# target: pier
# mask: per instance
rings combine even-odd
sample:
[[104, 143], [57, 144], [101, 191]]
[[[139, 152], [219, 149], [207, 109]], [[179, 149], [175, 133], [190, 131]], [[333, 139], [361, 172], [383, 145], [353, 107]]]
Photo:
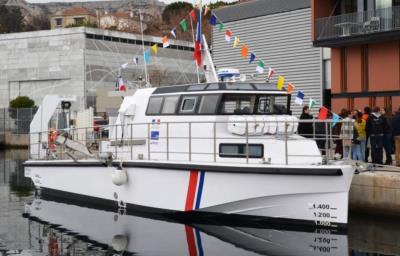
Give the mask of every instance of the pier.
[[353, 178], [350, 193], [350, 210], [364, 213], [377, 215], [400, 216], [400, 172], [390, 171], [378, 171], [376, 172], [368, 172], [357, 175]]

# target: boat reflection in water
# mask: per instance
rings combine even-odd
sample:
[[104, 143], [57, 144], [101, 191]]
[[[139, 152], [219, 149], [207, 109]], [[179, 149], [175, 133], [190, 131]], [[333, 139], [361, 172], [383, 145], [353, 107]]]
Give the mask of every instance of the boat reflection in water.
[[96, 255], [188, 255], [192, 256], [211, 255], [348, 255], [348, 246], [347, 235], [330, 230], [313, 229], [309, 230], [302, 230], [298, 228], [284, 229], [258, 224], [243, 224], [231, 225], [214, 223], [182, 223], [156, 215], [132, 214], [117, 213], [94, 208], [89, 208], [68, 203], [41, 199], [34, 199], [32, 203], [26, 206], [26, 212], [24, 216], [30, 219], [30, 235], [33, 242], [38, 241], [43, 251], [49, 250], [49, 255], [83, 255], [88, 255], [88, 251], [97, 251]]

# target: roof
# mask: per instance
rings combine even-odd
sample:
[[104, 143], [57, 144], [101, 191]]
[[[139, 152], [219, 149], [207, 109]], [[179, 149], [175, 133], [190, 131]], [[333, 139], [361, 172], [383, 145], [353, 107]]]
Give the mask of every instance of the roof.
[[263, 92], [267, 91], [275, 94], [279, 94], [286, 95], [286, 91], [281, 91], [276, 88], [277, 87], [268, 83], [243, 83], [239, 82], [237, 83], [221, 82], [218, 83], [202, 84], [192, 84], [184, 85], [168, 86], [158, 87], [153, 93], [154, 95], [157, 94], [180, 93], [191, 92], [229, 91], [258, 92], [262, 91]]
[[274, 14], [283, 12], [287, 12], [311, 7], [310, 0], [255, 0], [257, 1], [252, 1], [225, 7], [214, 10], [214, 12], [220, 21], [227, 22], [245, 19]]
[[128, 13], [122, 12], [118, 12], [114, 14], [115, 16], [115, 17], [124, 19], [128, 19], [130, 18], [130, 14]]
[[94, 14], [85, 8], [79, 7], [73, 7], [66, 9], [60, 12], [56, 12], [58, 13], [55, 15], [53, 16], [73, 16], [84, 15], [88, 15], [95, 16]]

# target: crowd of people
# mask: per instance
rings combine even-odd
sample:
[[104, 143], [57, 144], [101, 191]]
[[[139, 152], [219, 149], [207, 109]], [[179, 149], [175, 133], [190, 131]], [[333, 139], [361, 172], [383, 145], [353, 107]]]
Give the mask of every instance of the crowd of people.
[[[339, 115], [342, 121], [338, 122], [332, 122], [328, 125], [324, 122], [315, 121], [308, 106], [304, 106], [299, 120], [309, 120], [304, 122], [299, 122], [298, 133], [302, 136], [315, 139], [319, 148], [325, 155], [327, 149], [334, 149], [335, 155], [344, 158], [350, 158], [354, 160], [369, 162], [377, 164], [382, 164], [391, 165], [393, 161], [392, 156], [395, 150], [395, 137], [400, 135], [400, 108], [393, 114], [385, 108], [375, 107], [371, 109], [370, 107], [365, 107], [363, 113], [359, 110], [354, 110], [342, 109]], [[332, 119], [332, 113], [328, 113], [328, 119]], [[326, 145], [332, 141], [333, 145]], [[326, 140], [327, 136], [332, 140]]]

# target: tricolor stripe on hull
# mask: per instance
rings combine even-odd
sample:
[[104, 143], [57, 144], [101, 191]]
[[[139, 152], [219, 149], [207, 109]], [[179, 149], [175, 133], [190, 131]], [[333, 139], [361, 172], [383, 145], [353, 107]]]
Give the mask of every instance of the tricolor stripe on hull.
[[205, 171], [191, 170], [189, 176], [189, 181], [186, 199], [185, 207], [185, 211], [190, 211], [200, 209], [201, 199], [204, 185]]
[[189, 256], [204, 256], [204, 253], [201, 240], [200, 231], [190, 226], [185, 225], [185, 230], [187, 241], [189, 253]]

